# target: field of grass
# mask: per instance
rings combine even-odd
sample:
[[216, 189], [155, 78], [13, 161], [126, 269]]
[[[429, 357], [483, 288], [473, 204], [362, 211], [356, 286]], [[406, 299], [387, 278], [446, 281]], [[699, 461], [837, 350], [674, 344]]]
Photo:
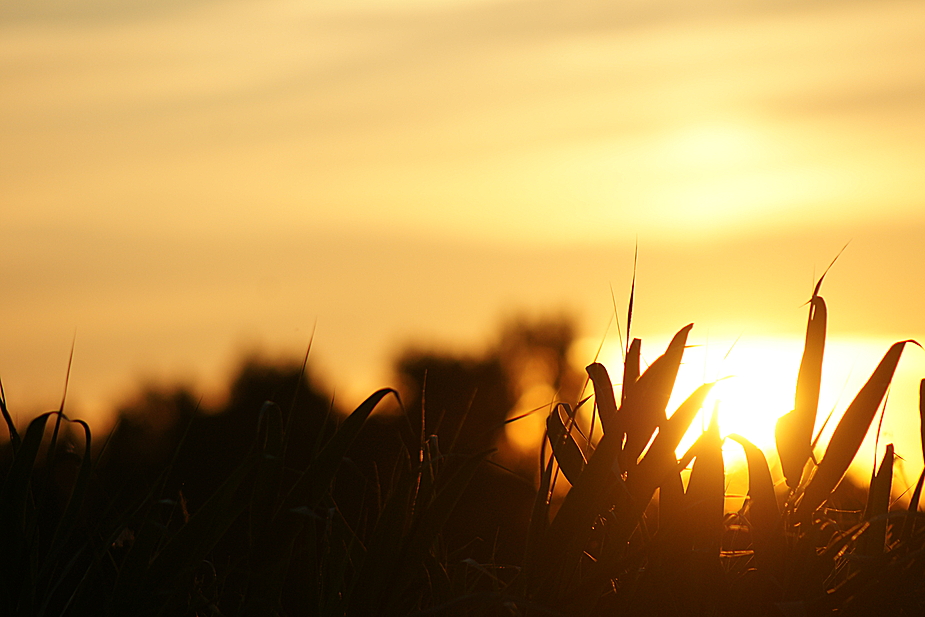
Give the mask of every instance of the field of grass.
[[[458, 447], [457, 439], [438, 438], [392, 388], [377, 391], [345, 418], [324, 417], [301, 433], [296, 408], [270, 402], [253, 404], [250, 448], [219, 464], [223, 433], [210, 435], [218, 449], [196, 465], [218, 464], [222, 480], [196, 501], [191, 479], [173, 477], [184, 448], [177, 446], [170, 461], [126, 503], [107, 502], [101, 481], [105, 451], [92, 448], [90, 427], [57, 411], [36, 417], [20, 432], [0, 393], [0, 406], [10, 434], [0, 490], [0, 614], [9, 615], [608, 615], [906, 615], [925, 615], [925, 521], [918, 510], [925, 470], [904, 510], [893, 504], [893, 447], [889, 445], [860, 507], [846, 507], [838, 488], [883, 402], [907, 340], [892, 345], [844, 414], [824, 449], [814, 436], [826, 334], [827, 306], [820, 293], [821, 278], [811, 299], [794, 409], [779, 420], [775, 436], [784, 480], [775, 484], [764, 452], [740, 436], [727, 436], [744, 448], [748, 469], [748, 496], [740, 512], [725, 513], [723, 443], [716, 417], [680, 461], [674, 453], [714, 384], [701, 385], [675, 410], [667, 410], [691, 326], [682, 328], [657, 360], [641, 371], [638, 339], [632, 340], [617, 380], [598, 362], [586, 367], [594, 397], [560, 402], [549, 409], [539, 465], [527, 518], [507, 521], [523, 528], [524, 544], [516, 554], [500, 550], [477, 554], [460, 535], [460, 512], [505, 500], [505, 493], [479, 496], [482, 474], [493, 465], [490, 443], [474, 449]], [[366, 466], [358, 463], [382, 427], [371, 414], [389, 400], [402, 408], [389, 458]], [[582, 424], [577, 410], [593, 405], [592, 421]], [[466, 412], [475, 419], [481, 411], [475, 403]], [[925, 379], [920, 412], [925, 419]]]

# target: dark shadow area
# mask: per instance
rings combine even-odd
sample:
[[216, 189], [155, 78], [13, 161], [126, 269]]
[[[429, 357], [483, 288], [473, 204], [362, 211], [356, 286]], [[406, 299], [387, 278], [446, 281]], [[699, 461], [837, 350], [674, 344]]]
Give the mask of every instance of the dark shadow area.
[[[566, 357], [574, 329], [565, 318], [534, 321], [515, 320], [503, 328], [497, 342], [481, 355], [458, 356], [437, 351], [406, 350], [397, 356], [394, 369], [402, 404], [391, 400], [369, 416], [339, 461], [329, 489], [313, 502], [312, 464], [322, 457], [348, 412], [334, 407], [331, 397], [297, 361], [272, 363], [255, 356], [244, 359], [230, 381], [226, 400], [207, 408], [189, 386], [145, 387], [117, 409], [117, 425], [108, 437], [95, 436], [94, 463], [69, 549], [79, 557], [48, 592], [50, 608], [111, 613], [139, 606], [129, 595], [148, 593], [126, 575], [134, 559], [153, 559], [181, 530], [194, 524], [198, 512], [208, 512], [239, 469], [247, 469], [248, 507], [233, 518], [198, 562], [182, 573], [195, 596], [166, 599], [169, 614], [189, 612], [193, 606], [221, 608], [221, 614], [246, 614], [256, 610], [255, 598], [279, 597], [279, 606], [263, 608], [289, 615], [313, 614], [326, 595], [314, 582], [327, 575], [317, 556], [328, 548], [330, 525], [342, 525], [362, 550], [373, 550], [396, 507], [407, 522], [392, 527], [413, 540], [422, 482], [432, 473], [436, 496], [427, 504], [441, 515], [435, 546], [442, 563], [515, 567], [522, 561], [535, 490], [538, 456], [515, 452], [505, 436], [506, 424], [527, 380], [545, 379], [558, 391], [581, 383], [570, 371]], [[64, 422], [55, 447], [54, 473], [40, 483], [43, 500], [38, 526], [41, 534], [53, 535], [57, 522], [66, 516], [68, 495], [75, 490], [83, 443], [79, 427]], [[459, 473], [467, 474], [448, 507], [441, 504], [443, 486], [453, 486]], [[302, 490], [314, 506], [287, 508], [287, 499]], [[395, 495], [402, 495], [409, 478], [418, 477], [405, 506], [394, 506]], [[274, 421], [278, 423], [281, 457], [270, 456]], [[269, 486], [260, 484], [264, 465], [279, 469]], [[267, 592], [263, 573], [273, 569], [275, 592]], [[258, 493], [267, 488], [268, 513], [261, 514]], [[85, 590], [76, 598], [63, 591], [75, 586]], [[37, 478], [50, 460], [37, 459]], [[363, 576], [347, 564], [344, 576]]]

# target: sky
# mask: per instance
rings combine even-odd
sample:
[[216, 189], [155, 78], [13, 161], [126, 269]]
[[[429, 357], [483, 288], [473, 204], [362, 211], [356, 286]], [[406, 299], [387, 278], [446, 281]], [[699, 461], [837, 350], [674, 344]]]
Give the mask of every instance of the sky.
[[[822, 289], [830, 310], [832, 400], [861, 384], [893, 341], [925, 337], [925, 192], [925, 6], [918, 2], [440, 0], [35, 2], [8, 0], [0, 8], [0, 373], [10, 406], [20, 415], [58, 407], [72, 341], [75, 352], [68, 397], [72, 414], [99, 419], [142, 380], [214, 387], [248, 349], [299, 357], [312, 339], [312, 370], [349, 407], [390, 380], [389, 363], [404, 345], [425, 345], [474, 354], [490, 344], [499, 324], [513, 315], [571, 314], [580, 323], [581, 350], [596, 349], [616, 305], [625, 306], [638, 245], [635, 334], [653, 358], [675, 330], [694, 321], [693, 343], [724, 354], [735, 339], [741, 356], [774, 381], [795, 375], [812, 283], [846, 244]], [[925, 352], [907, 349], [891, 399], [901, 408], [890, 434], [907, 434]], [[739, 374], [746, 369], [712, 360], [716, 370]], [[775, 387], [785, 406], [794, 386]], [[698, 378], [709, 370], [690, 361]]]

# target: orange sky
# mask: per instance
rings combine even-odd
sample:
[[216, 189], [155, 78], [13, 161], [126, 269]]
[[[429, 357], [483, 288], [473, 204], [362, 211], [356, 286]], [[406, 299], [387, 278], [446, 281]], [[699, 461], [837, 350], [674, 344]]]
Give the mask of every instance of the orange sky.
[[610, 285], [622, 304], [631, 278], [634, 242], [640, 249], [636, 335], [661, 340], [692, 320], [699, 343], [753, 336], [801, 337], [811, 283], [845, 243], [852, 241], [825, 283], [832, 337], [863, 337], [881, 348], [862, 370], [869, 372], [893, 340], [924, 337], [925, 269], [925, 9], [921, 2], [623, 2], [489, 0], [146, 2], [8, 2], [0, 7], [0, 197], [3, 240], [0, 244], [0, 373], [13, 409], [56, 406], [73, 333], [78, 337], [71, 392], [74, 407], [91, 415], [121, 397], [140, 376], [210, 383], [222, 376], [242, 349], [259, 345], [278, 353], [301, 353], [316, 321], [315, 369], [350, 404], [388, 379], [387, 364], [399, 345], [417, 341], [478, 350], [504, 316], [517, 312], [571, 311], [588, 337], [600, 336], [612, 309]]

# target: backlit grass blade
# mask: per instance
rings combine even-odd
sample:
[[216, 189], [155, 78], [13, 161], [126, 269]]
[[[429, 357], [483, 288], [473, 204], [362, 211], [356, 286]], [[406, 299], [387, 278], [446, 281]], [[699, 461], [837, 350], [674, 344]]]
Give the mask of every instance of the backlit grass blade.
[[[613, 469], [620, 449], [622, 437], [618, 430], [605, 431], [584, 470], [565, 497], [556, 515], [544, 536], [542, 548], [538, 549], [537, 562], [531, 584], [536, 592], [549, 598], [557, 595], [558, 584], [562, 582], [562, 573], [572, 571], [583, 552], [595, 519], [611, 505], [611, 497], [615, 484], [623, 482]], [[612, 390], [606, 370], [598, 370], [593, 363], [587, 370], [594, 384], [595, 392], [602, 392], [605, 401], [612, 400]], [[610, 400], [606, 396], [608, 390], [611, 394]]]
[[746, 509], [752, 546], [758, 569], [773, 576], [781, 576], [785, 561], [787, 548], [786, 539], [781, 521], [781, 512], [777, 501], [772, 478], [766, 458], [762, 450], [743, 437], [736, 435], [729, 435], [731, 439], [739, 443], [745, 451], [748, 471], [748, 498]]
[[859, 552], [872, 556], [883, 552], [885, 547], [887, 524], [886, 516], [890, 505], [894, 456], [894, 449], [893, 444], [888, 444], [884, 456], [877, 472], [873, 477], [869, 490], [868, 502], [863, 518], [871, 524], [860, 538]]
[[0, 382], [0, 410], [7, 425], [8, 430], [14, 453], [18, 450], [21, 440], [10, 413], [9, 412], [1, 379]]
[[921, 443], [923, 455], [923, 459], [925, 459], [925, 379], [922, 379], [920, 383], [919, 395], [920, 395], [919, 407], [920, 419], [920, 423]]
[[816, 417], [821, 381], [821, 374], [824, 352], [826, 331], [827, 311], [824, 299], [815, 295], [811, 300], [803, 355], [799, 370], [796, 388], [795, 406], [793, 410], [780, 418], [776, 426], [775, 434], [780, 461], [788, 485], [792, 490], [799, 485], [805, 465], [811, 454], [812, 435]]
[[640, 373], [641, 339], [634, 338], [629, 346], [624, 363], [623, 382], [621, 392], [621, 406], [625, 403], [626, 399], [639, 377]]
[[688, 523], [691, 535], [692, 547], [695, 553], [719, 556], [723, 526], [725, 481], [724, 464], [722, 454], [722, 440], [719, 433], [718, 412], [714, 409], [709, 426], [700, 438], [685, 497], [685, 503], [688, 514]]
[[908, 543], [912, 536], [916, 526], [916, 522], [921, 495], [925, 481], [925, 468], [920, 475], [910, 500], [905, 521], [904, 522], [902, 533], [902, 540], [903, 544]]
[[622, 420], [618, 415], [612, 383], [607, 370], [602, 364], [595, 362], [585, 368], [592, 382], [597, 406], [603, 430], [605, 433], [620, 431], [621, 435], [616, 437], [622, 442], [622, 433], [625, 429], [622, 425]]
[[815, 474], [806, 489], [797, 509], [797, 519], [806, 523], [814, 511], [827, 500], [829, 496], [844, 475], [857, 452], [867, 432], [889, 386], [905, 344], [914, 341], [909, 340], [895, 343], [888, 351], [869, 379], [849, 406], [836, 428]]
[[760, 534], [767, 534], [777, 527], [780, 517], [780, 509], [777, 502], [772, 478], [765, 455], [759, 448], [742, 436], [733, 434], [728, 437], [740, 444], [745, 452], [748, 471], [748, 507], [749, 519], [753, 532]]
[[552, 411], [547, 418], [547, 431], [549, 440], [559, 466], [569, 483], [574, 485], [586, 464], [586, 458], [580, 446], [571, 434], [571, 428], [574, 424], [570, 421], [568, 429], [563, 423], [560, 413], [560, 407], [564, 409], [570, 418], [572, 414], [569, 405], [565, 403], [559, 403]]
[[703, 404], [714, 383], [700, 385], [662, 426], [645, 455], [627, 477], [627, 487], [637, 507], [645, 508], [656, 490], [663, 482], [671, 479], [671, 474], [676, 472], [677, 462], [675, 451]]
[[665, 419], [665, 411], [675, 383], [689, 332], [694, 324], [688, 324], [675, 335], [663, 355], [656, 359], [637, 380], [620, 412], [626, 428], [626, 443], [624, 447], [624, 460], [620, 463], [623, 469], [633, 466], [645, 447], [649, 442], [655, 430]]

